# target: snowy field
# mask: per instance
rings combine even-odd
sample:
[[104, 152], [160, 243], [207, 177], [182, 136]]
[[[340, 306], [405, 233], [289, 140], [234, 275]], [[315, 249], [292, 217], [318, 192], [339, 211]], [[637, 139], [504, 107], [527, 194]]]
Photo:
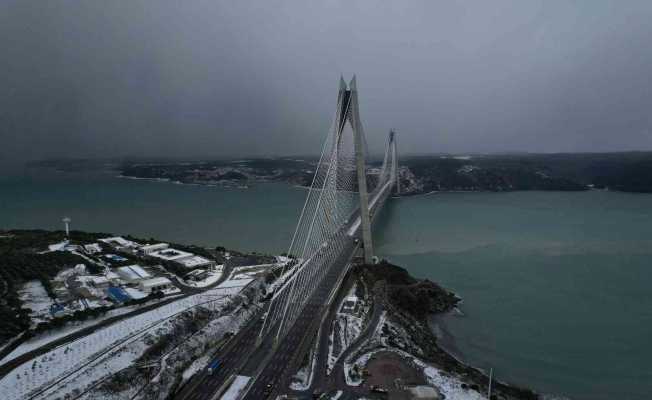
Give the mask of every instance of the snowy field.
[[[80, 330], [96, 324], [106, 319], [127, 313], [136, 310], [141, 306], [136, 305], [134, 306], [127, 306], [108, 311], [107, 313], [100, 317], [83, 321], [72, 322], [63, 327], [50, 332], [46, 332], [28, 340], [20, 345], [4, 358], [0, 360], [3, 363], [8, 361], [44, 345], [52, 341], [68, 335]], [[148, 303], [147, 306], [152, 304]]]
[[30, 318], [33, 326], [34, 325], [51, 319], [50, 312], [50, 306], [54, 304], [54, 302], [48, 295], [41, 282], [37, 280], [33, 280], [24, 284], [22, 288], [18, 291], [19, 297], [23, 304], [23, 308], [27, 308], [31, 309]]
[[17, 400], [29, 398], [37, 399], [62, 398], [69, 394], [83, 389], [95, 382], [128, 366], [142, 354], [147, 347], [144, 338], [146, 334], [162, 334], [171, 328], [170, 319], [199, 305], [221, 307], [253, 280], [240, 279], [236, 281], [230, 280], [206, 292], [184, 298], [139, 315], [120, 321], [66, 345], [57, 348], [32, 361], [19, 366], [0, 380], [0, 391], [3, 395], [3, 400]]

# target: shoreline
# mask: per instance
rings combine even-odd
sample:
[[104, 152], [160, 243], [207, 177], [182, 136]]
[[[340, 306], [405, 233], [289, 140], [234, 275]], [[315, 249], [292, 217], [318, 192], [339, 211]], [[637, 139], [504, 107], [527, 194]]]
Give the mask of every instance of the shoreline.
[[[294, 188], [309, 189], [311, 186], [299, 185], [281, 180], [269, 180], [263, 179], [259, 180], [255, 179], [250, 180], [246, 180], [246, 183], [239, 184], [232, 181], [196, 182], [184, 182], [167, 178], [143, 177], [119, 174], [114, 176], [121, 179], [126, 179], [141, 180], [191, 186], [219, 187], [241, 189], [248, 189], [251, 185], [264, 183], [277, 184], [284, 184]], [[583, 190], [546, 190], [540, 189], [524, 190], [434, 190], [427, 192], [406, 193], [406, 194], [401, 193], [398, 195], [394, 194], [389, 197], [395, 199], [422, 197], [447, 194], [492, 193], [500, 194], [503, 193], [528, 192], [570, 192], [607, 191], [623, 193], [646, 194], [645, 192], [631, 192], [606, 189], [598, 189], [590, 188]], [[61, 171], [65, 173], [69, 171]]]
[[[364, 267], [363, 276], [366, 281], [369, 276], [372, 282], [386, 280], [384, 293], [385, 299], [381, 304], [386, 311], [388, 320], [400, 326], [404, 332], [400, 337], [408, 345], [392, 345], [390, 340], [383, 347], [390, 352], [394, 350], [404, 353], [428, 366], [436, 368], [452, 378], [465, 390], [474, 390], [485, 398], [482, 394], [487, 392], [489, 385], [489, 372], [466, 362], [455, 344], [455, 337], [446, 327], [443, 319], [455, 312], [462, 299], [454, 293], [429, 280], [414, 278], [405, 268], [385, 262], [371, 267]], [[492, 391], [499, 399], [518, 400], [527, 400], [542, 399], [541, 395], [531, 389], [512, 383], [507, 383], [493, 377], [492, 382]], [[424, 369], [424, 374], [428, 375]]]

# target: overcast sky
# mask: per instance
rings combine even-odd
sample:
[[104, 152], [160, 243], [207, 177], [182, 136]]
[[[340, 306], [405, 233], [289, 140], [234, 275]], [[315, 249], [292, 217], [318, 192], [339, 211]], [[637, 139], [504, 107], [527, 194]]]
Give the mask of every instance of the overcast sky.
[[399, 149], [402, 153], [531, 151], [536, 152], [652, 149], [652, 1], [424, 1], [288, 1], [51, 1], [1, 0], [0, 5], [0, 157], [5, 161], [49, 157], [176, 156], [272, 155], [317, 153], [334, 111], [339, 76], [357, 74], [361, 113], [371, 151], [380, 151], [390, 127], [399, 131]]

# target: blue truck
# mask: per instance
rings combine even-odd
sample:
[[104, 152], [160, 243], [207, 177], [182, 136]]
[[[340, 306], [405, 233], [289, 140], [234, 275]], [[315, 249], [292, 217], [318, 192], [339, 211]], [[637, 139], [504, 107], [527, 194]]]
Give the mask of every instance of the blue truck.
[[216, 371], [220, 364], [219, 360], [217, 359], [215, 360], [214, 360], [208, 365], [207, 370], [208, 374], [211, 375], [212, 375], [214, 371]]

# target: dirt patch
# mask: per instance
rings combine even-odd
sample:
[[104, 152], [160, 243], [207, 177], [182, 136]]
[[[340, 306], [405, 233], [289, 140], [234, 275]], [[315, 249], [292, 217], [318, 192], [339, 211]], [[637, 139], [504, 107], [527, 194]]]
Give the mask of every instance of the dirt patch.
[[367, 389], [373, 386], [379, 386], [386, 389], [390, 392], [384, 396], [378, 396], [378, 398], [386, 398], [390, 400], [394, 400], [411, 399], [410, 392], [402, 389], [402, 385], [414, 385], [427, 384], [421, 371], [417, 370], [396, 353], [390, 352], [380, 352], [371, 357], [367, 365], [367, 371], [368, 375], [365, 381], [364, 385]]

